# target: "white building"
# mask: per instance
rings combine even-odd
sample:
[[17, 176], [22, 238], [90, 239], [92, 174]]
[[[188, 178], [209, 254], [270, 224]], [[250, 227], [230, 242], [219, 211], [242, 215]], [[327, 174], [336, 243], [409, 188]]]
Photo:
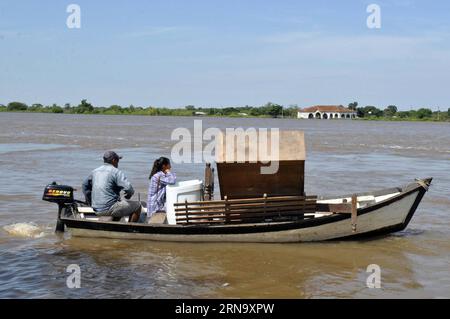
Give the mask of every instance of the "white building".
[[349, 109], [341, 105], [337, 106], [314, 106], [301, 109], [298, 112], [298, 118], [301, 119], [353, 119], [357, 117], [357, 112]]

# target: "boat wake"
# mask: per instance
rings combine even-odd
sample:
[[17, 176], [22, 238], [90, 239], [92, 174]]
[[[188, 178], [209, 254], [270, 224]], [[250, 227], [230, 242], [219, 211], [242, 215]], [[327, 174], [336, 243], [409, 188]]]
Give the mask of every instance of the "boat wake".
[[11, 225], [7, 225], [2, 228], [10, 235], [19, 237], [36, 238], [40, 238], [44, 236], [45, 235], [44, 230], [43, 228], [35, 224], [36, 223], [16, 223]]

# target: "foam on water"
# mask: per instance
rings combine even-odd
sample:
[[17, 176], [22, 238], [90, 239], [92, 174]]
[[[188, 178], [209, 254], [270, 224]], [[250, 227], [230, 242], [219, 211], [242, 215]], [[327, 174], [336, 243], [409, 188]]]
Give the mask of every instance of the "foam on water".
[[4, 226], [3, 229], [9, 234], [13, 236], [23, 237], [34, 238], [40, 238], [44, 236], [44, 233], [42, 228], [37, 225], [33, 223], [15, 223], [15, 224]]

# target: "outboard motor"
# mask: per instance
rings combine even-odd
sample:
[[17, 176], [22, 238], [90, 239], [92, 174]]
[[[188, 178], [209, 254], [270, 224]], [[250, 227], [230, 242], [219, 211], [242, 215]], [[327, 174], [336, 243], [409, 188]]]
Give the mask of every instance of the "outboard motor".
[[58, 185], [55, 181], [45, 187], [42, 199], [46, 201], [51, 202], [58, 204], [58, 215], [56, 227], [56, 232], [64, 232], [64, 224], [61, 220], [61, 214], [63, 209], [66, 208], [74, 203], [74, 190], [71, 186], [63, 185]]

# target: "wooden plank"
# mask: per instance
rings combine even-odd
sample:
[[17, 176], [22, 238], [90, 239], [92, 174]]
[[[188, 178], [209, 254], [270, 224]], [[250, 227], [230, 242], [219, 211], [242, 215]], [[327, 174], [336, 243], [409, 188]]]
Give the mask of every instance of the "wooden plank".
[[184, 212], [179, 213], [181, 212], [175, 214], [176, 217], [180, 216], [184, 216], [188, 215], [191, 216], [200, 216], [205, 215], [205, 216], [209, 215], [213, 215], [222, 214], [223, 215], [227, 212], [224, 210], [209, 210], [211, 211], [199, 212], [188, 212], [187, 214]]
[[[182, 225], [199, 225], [218, 224], [216, 225], [223, 224], [244, 224], [259, 223], [263, 222], [267, 223], [271, 222], [275, 222], [292, 221], [292, 216], [287, 215], [285, 216], [280, 216], [272, 216], [272, 218], [263, 218], [259, 217], [255, 218], [231, 219], [227, 221], [224, 219], [209, 219], [211, 220], [206, 219], [192, 220], [186, 221], [177, 219], [177, 224]], [[314, 218], [314, 216], [304, 216], [304, 218]], [[301, 215], [294, 215], [297, 217], [301, 217]]]
[[[269, 208], [274, 207], [296, 206], [300, 209], [303, 207], [309, 207], [316, 206], [316, 201], [299, 202], [273, 203], [268, 203], [264, 206]], [[222, 208], [225, 209], [225, 205], [211, 205], [209, 206], [188, 206], [187, 208], [189, 212], [208, 210], [212, 209], [213, 210], [218, 210]], [[234, 204], [228, 205], [232, 211], [233, 209], [256, 208], [262, 207], [265, 205], [262, 203], [254, 203], [250, 204], [244, 204], [232, 205]], [[175, 208], [175, 212], [186, 212], [186, 207], [181, 208]]]
[[276, 222], [293, 221], [292, 216], [274, 216], [271, 218], [266, 218], [258, 217], [254, 218], [238, 219], [234, 219], [226, 221], [226, 220], [205, 220], [188, 221], [190, 222], [184, 221], [178, 221], [177, 219], [177, 224], [185, 225], [208, 224], [233, 224], [256, 223], [265, 223]]
[[283, 212], [281, 213], [257, 213], [249, 215], [245, 214], [233, 215], [228, 215], [225, 219], [225, 216], [221, 215], [199, 216], [194, 217], [190, 216], [187, 218], [177, 218], [177, 222], [180, 221], [189, 221], [208, 220], [212, 219], [226, 221], [240, 220], [255, 219], [262, 219], [262, 220], [270, 218], [279, 217], [283, 218], [284, 217], [296, 217], [294, 216], [300, 217], [304, 214], [299, 214], [295, 212]]
[[[236, 213], [232, 212], [228, 214], [221, 213], [209, 214], [201, 214], [185, 216], [186, 215], [182, 215], [176, 216], [177, 220], [196, 220], [201, 219], [224, 218], [232, 219], [251, 218], [258, 217], [289, 216], [302, 216], [306, 213], [293, 210], [291, 211], [276, 211], [266, 212]], [[305, 214], [310, 214], [309, 212]]]
[[188, 213], [188, 203], [186, 198], [185, 200], [185, 210], [186, 214], [185, 215], [188, 219], [189, 217], [187, 216], [190, 216], [186, 213]]
[[213, 170], [211, 169], [211, 165], [210, 163], [206, 163], [205, 172], [204, 191], [204, 200], [208, 201], [212, 199], [214, 195], [213, 194], [213, 189], [214, 179]]
[[[302, 207], [303, 206], [309, 206], [316, 205], [316, 201], [290, 201], [292, 202], [274, 203], [268, 203], [264, 204], [263, 202], [259, 203], [245, 204], [227, 204], [230, 209], [256, 208], [265, 206], [270, 207], [296, 206]], [[186, 211], [186, 207], [190, 211], [195, 211], [213, 209], [225, 209], [225, 203], [221, 205], [206, 205], [202, 206], [196, 205], [189, 205], [189, 203], [181, 207], [175, 208], [175, 212]]]
[[[284, 196], [280, 197], [267, 197], [267, 202], [271, 202], [282, 201], [282, 202], [287, 201], [312, 200], [316, 200], [318, 196]], [[239, 203], [262, 203], [264, 200], [264, 198], [250, 198], [248, 199], [226, 199], [230, 204]], [[188, 202], [188, 205], [201, 205], [220, 204], [224, 204], [226, 200], [217, 200], [215, 201], [204, 201], [192, 202]], [[174, 203], [174, 206], [182, 206], [186, 203]]]
[[191, 214], [187, 215], [181, 214], [176, 216], [176, 218], [193, 218], [198, 217], [219, 216], [251, 216], [256, 215], [261, 213], [272, 214], [286, 214], [288, 213], [297, 215], [310, 214], [315, 214], [315, 211], [305, 211], [291, 210], [273, 211], [275, 210], [265, 212], [262, 210], [258, 211], [250, 212], [231, 212], [227, 213], [223, 212], [211, 212], [208, 214]]
[[[273, 203], [269, 203], [265, 205], [262, 203], [248, 205], [244, 204], [244, 205], [240, 204], [236, 205], [226, 205], [230, 210], [239, 209], [251, 209], [256, 208], [267, 207], [271, 208], [274, 207], [278, 207], [295, 206], [300, 208], [303, 207], [316, 207], [318, 202], [312, 201], [306, 202], [291, 202], [275, 204]], [[215, 210], [225, 209], [225, 205], [213, 205], [209, 206], [205, 206], [201, 207], [197, 206], [187, 206], [188, 211], [190, 211]], [[179, 211], [183, 212], [186, 210], [186, 206], [182, 208], [178, 208], [174, 211], [180, 212]]]
[[226, 222], [229, 221], [229, 212], [230, 208], [228, 198], [227, 196], [224, 196], [225, 202], [225, 220]]
[[[286, 214], [295, 215], [301, 215], [305, 214], [304, 212], [300, 212], [296, 210], [286, 210], [284, 211], [270, 211], [266, 212], [262, 211], [252, 212], [231, 212], [227, 214], [223, 212], [218, 212], [206, 214], [198, 214], [194, 215], [190, 214], [189, 216], [183, 215], [177, 215], [176, 218], [179, 219], [186, 218], [190, 219], [207, 218], [217, 218], [224, 217], [228, 215], [230, 218], [241, 217], [245, 217], [260, 216], [261, 214], [274, 215]], [[305, 213], [308, 214], [313, 214], [311, 213]]]
[[204, 224], [223, 224], [226, 222], [224, 221], [216, 221], [210, 220], [212, 221], [204, 221], [188, 222], [178, 222], [177, 220], [177, 224], [189, 225]]
[[189, 211], [207, 210], [214, 209], [224, 209], [225, 211], [225, 205], [223, 204], [224, 205], [219, 205], [201, 206], [189, 206], [181, 208], [175, 208], [175, 212], [184, 211], [186, 211], [186, 209]]
[[[267, 202], [283, 202], [290, 201], [317, 200], [316, 196], [305, 197], [301, 196], [295, 196], [291, 197], [285, 197], [277, 198], [273, 197], [273, 198], [269, 197], [267, 198]], [[262, 198], [253, 198], [249, 199], [228, 199], [229, 204], [236, 204], [257, 203], [261, 203], [265, 200]], [[226, 200], [217, 200], [215, 201], [206, 201], [188, 202], [188, 205], [207, 205], [224, 204]], [[180, 206], [184, 205], [184, 203], [174, 203], [175, 206]]]
[[260, 208], [253, 208], [235, 209], [215, 210], [188, 212], [189, 213], [183, 212], [178, 212], [174, 214], [177, 216], [190, 215], [194, 216], [195, 215], [214, 214], [227, 213], [248, 213], [261, 212], [268, 211], [266, 212], [289, 211], [296, 211], [300, 213], [311, 212], [316, 212], [317, 210], [315, 204], [310, 206], [306, 206], [302, 207], [296, 206], [272, 207]]
[[205, 215], [199, 216], [201, 215], [193, 216], [189, 216], [189, 218], [188, 218], [185, 216], [177, 217], [176, 220], [178, 221], [187, 220], [191, 220], [208, 219], [225, 219], [225, 215], [221, 214], [217, 214], [213, 215]]
[[[198, 202], [186, 203], [190, 207], [202, 207], [215, 206], [213, 207], [219, 206], [223, 206], [226, 204], [234, 206], [238, 205], [253, 206], [261, 205], [265, 204], [263, 199], [260, 200], [251, 202], [233, 202], [229, 199], [228, 202], [224, 201], [219, 203], [203, 202]], [[289, 204], [296, 203], [308, 203], [317, 202], [317, 200], [315, 199], [289, 199], [291, 200], [281, 201], [271, 201], [267, 200], [266, 203], [272, 205], [281, 205], [285, 203]], [[186, 204], [183, 202], [184, 203], [176, 203], [177, 208], [178, 207], [182, 207]]]

